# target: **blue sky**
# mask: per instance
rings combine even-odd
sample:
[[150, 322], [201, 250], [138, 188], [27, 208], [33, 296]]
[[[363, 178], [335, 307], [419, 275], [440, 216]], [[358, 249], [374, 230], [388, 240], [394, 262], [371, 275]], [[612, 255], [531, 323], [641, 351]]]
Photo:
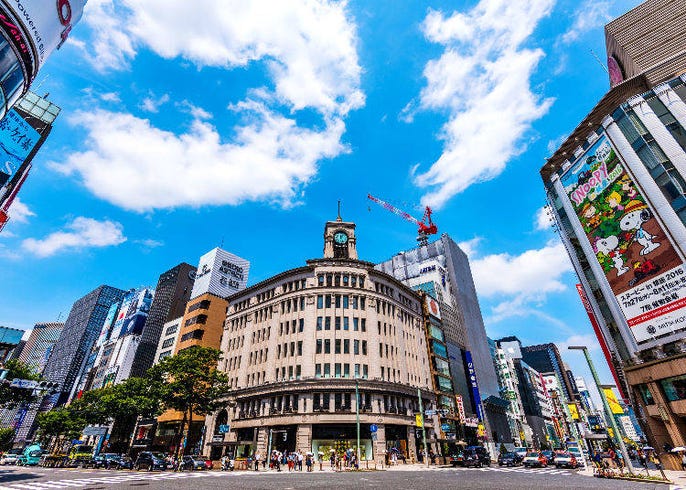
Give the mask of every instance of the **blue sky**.
[[[565, 345], [581, 343], [591, 346], [599, 368], [604, 363], [575, 289], [576, 278], [562, 246], [541, 212], [545, 200], [539, 170], [546, 158], [609, 88], [608, 76], [595, 57], [605, 60], [603, 24], [640, 3], [636, 1], [528, 0], [350, 2], [266, 0], [252, 1], [90, 0], [68, 43], [48, 60], [33, 86], [63, 109], [12, 211], [12, 220], [0, 237], [0, 324], [28, 330], [35, 322], [65, 319], [74, 300], [103, 283], [123, 288], [155, 285], [159, 274], [183, 260], [195, 265], [202, 254], [218, 245], [251, 261], [250, 284], [321, 255], [324, 222], [336, 217], [336, 200], [342, 200], [344, 220], [356, 221], [360, 258], [377, 262], [415, 245], [416, 228], [365, 199], [369, 192], [421, 217], [423, 204], [433, 205], [439, 232], [449, 233], [469, 253], [488, 334], [494, 338], [515, 334], [526, 344], [553, 341]], [[580, 355], [564, 351], [563, 356], [578, 373], [588, 377]]]

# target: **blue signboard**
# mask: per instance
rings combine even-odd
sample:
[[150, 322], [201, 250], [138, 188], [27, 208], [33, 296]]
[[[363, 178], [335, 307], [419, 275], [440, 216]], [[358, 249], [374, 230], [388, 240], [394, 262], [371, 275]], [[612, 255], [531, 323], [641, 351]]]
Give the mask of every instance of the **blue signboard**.
[[476, 374], [472, 357], [470, 351], [465, 351], [465, 361], [467, 365], [468, 377], [470, 385], [475, 406], [476, 406], [477, 416], [479, 420], [483, 421], [485, 417], [482, 409], [480, 396]]
[[4, 186], [14, 175], [25, 160], [38, 141], [40, 137], [39, 133], [32, 127], [12, 108], [0, 122], [0, 187]]
[[230, 426], [226, 424], [223, 424], [219, 426], [219, 433], [221, 434], [225, 434], [229, 432], [230, 428]]
[[371, 424], [370, 427], [370, 432], [373, 433], [377, 432], [378, 430], [378, 426], [375, 424]]

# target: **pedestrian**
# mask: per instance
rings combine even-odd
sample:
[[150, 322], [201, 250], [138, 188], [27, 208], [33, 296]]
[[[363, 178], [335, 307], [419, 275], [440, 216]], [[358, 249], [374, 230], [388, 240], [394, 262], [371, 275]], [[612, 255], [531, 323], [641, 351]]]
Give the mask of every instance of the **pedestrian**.
[[293, 471], [294, 469], [294, 454], [292, 453], [290, 453], [287, 458], [287, 462], [288, 468], [289, 473]]
[[304, 457], [303, 457], [302, 453], [298, 452], [296, 454], [298, 467], [298, 471], [301, 471], [302, 473], [303, 465], [303, 461]]
[[258, 452], [257, 451], [254, 455], [254, 471], [259, 471], [260, 457], [260, 453]]
[[638, 452], [638, 457], [640, 462], [643, 467], [647, 469], [647, 461], [645, 453], [642, 449], [639, 449]]
[[332, 469], [335, 469], [336, 455], [335, 451], [334, 453], [333, 451], [330, 456], [330, 465]]

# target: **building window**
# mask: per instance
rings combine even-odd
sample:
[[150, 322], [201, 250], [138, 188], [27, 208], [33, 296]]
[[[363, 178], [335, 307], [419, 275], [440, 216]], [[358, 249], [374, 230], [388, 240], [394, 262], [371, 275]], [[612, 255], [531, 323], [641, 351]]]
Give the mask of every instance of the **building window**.
[[303, 343], [302, 341], [298, 341], [297, 346], [297, 354], [298, 356], [302, 356], [303, 352]]
[[325, 354], [329, 354], [331, 351], [331, 343], [330, 339], [325, 339], [324, 342], [324, 352]]
[[340, 354], [341, 352], [341, 341], [340, 339], [336, 339], [335, 342], [335, 354]]
[[353, 296], [352, 299], [352, 309], [358, 309], [358, 306], [359, 300], [358, 296]]
[[350, 279], [351, 283], [351, 287], [356, 287], [357, 285], [357, 276], [353, 275], [352, 275]]
[[171, 350], [166, 350], [168, 351], [164, 351], [159, 354], [158, 361], [160, 361], [167, 357], [169, 357], [171, 354]]
[[359, 355], [360, 345], [360, 341], [356, 339], [353, 342], [353, 354], [355, 355]]
[[165, 348], [171, 347], [174, 344], [175, 338], [172, 337], [165, 340], [164, 341], [162, 345], [163, 350]]
[[323, 344], [323, 340], [321, 339], [317, 339], [316, 342], [316, 354], [321, 354], [322, 352]]
[[674, 117], [664, 104], [657, 96], [654, 96], [646, 99], [648, 104], [658, 117], [664, 126], [665, 126], [682, 150], [686, 151], [686, 132], [684, 129]]
[[361, 330], [362, 332], [366, 332], [366, 320], [367, 319], [363, 318], [361, 320]]
[[341, 306], [341, 295], [337, 295], [339, 294], [335, 295], [335, 306], [336, 308], [340, 308]]
[[349, 354], [350, 352], [350, 340], [348, 339], [344, 339], [343, 342], [343, 353], [345, 354]]
[[323, 317], [317, 317], [316, 330], [322, 330], [323, 322]]
[[360, 376], [360, 364], [355, 364], [354, 367], [354, 374], [355, 378], [359, 378]]
[[365, 364], [361, 367], [363, 367], [363, 372], [362, 377], [366, 379], [368, 376], [368, 365]]
[[199, 309], [203, 309], [205, 310], [209, 309], [211, 303], [210, 300], [205, 299], [194, 304], [189, 306], [188, 308], [188, 312], [191, 312]]
[[343, 317], [343, 329], [345, 330], [349, 330], [349, 318], [347, 317]]
[[318, 286], [324, 286], [324, 276], [322, 275], [318, 275], [317, 279], [318, 281]]
[[327, 274], [326, 277], [326, 285], [329, 287], [333, 286], [332, 285], [333, 278], [332, 274]]
[[185, 326], [187, 326], [195, 324], [205, 324], [207, 319], [207, 315], [203, 314], [201, 314], [194, 317], [190, 318], [185, 322]]
[[346, 363], [345, 363], [343, 367], [344, 367], [343, 376], [347, 378], [348, 377], [350, 377], [350, 364]]
[[317, 298], [317, 309], [321, 309], [323, 308], [323, 304], [324, 298], [323, 300], [323, 295], [318, 295]]
[[355, 317], [353, 319], [353, 329], [354, 331], [358, 331], [359, 329], [359, 319]]
[[331, 317], [325, 317], [325, 330], [331, 330]]
[[322, 372], [321, 368], [321, 364], [317, 363], [319, 364], [315, 364], [315, 377], [321, 377]]
[[335, 330], [341, 330], [341, 318], [339, 317], [335, 317]]
[[330, 377], [330, 365], [329, 363], [325, 363], [324, 366], [324, 377], [326, 378]]
[[300, 320], [299, 318], [298, 328], [299, 332], [303, 332], [304, 330], [304, 320], [302, 317]]
[[200, 329], [196, 329], [183, 335], [180, 340], [183, 342], [184, 341], [191, 339], [200, 340], [202, 339], [204, 334], [204, 330]]
[[[295, 369], [296, 379], [300, 379], [301, 377], [301, 365], [297, 365]], [[297, 398], [297, 395], [294, 396]]]
[[349, 297], [348, 295], [344, 295], [342, 299], [343, 301], [343, 308], [345, 309], [349, 308]]
[[339, 274], [335, 274], [334, 279], [334, 284], [337, 288], [338, 287], [341, 285], [341, 275]]
[[682, 400], [686, 399], [686, 375], [682, 375], [661, 380], [660, 383], [666, 397], [670, 402], [673, 401]]
[[340, 378], [341, 376], [341, 363], [335, 363], [335, 376], [336, 378]]
[[367, 342], [366, 340], [362, 340], [362, 355], [367, 355]]
[[349, 283], [349, 276], [347, 275], [343, 275], [343, 286], [345, 286], [347, 287]]
[[164, 335], [167, 336], [176, 333], [178, 330], [178, 324], [175, 324], [168, 327]]
[[330, 308], [332, 304], [331, 297], [331, 295], [327, 295], [329, 294], [325, 295], [325, 306], [326, 308]]

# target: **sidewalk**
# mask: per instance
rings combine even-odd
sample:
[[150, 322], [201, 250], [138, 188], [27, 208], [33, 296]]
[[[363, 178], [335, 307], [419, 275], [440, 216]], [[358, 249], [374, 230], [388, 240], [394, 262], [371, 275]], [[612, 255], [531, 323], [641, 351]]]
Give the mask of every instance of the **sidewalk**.
[[[669, 489], [682, 488], [686, 490], [686, 472], [682, 471], [664, 470], [665, 476], [671, 481], [674, 486], [664, 487]], [[650, 476], [661, 477], [660, 471], [656, 469], [649, 469], [647, 474], [645, 468], [633, 466], [634, 473], [639, 473], [643, 475], [649, 474]], [[584, 469], [579, 471], [578, 474], [586, 476], [593, 477], [593, 466], [588, 466]]]

